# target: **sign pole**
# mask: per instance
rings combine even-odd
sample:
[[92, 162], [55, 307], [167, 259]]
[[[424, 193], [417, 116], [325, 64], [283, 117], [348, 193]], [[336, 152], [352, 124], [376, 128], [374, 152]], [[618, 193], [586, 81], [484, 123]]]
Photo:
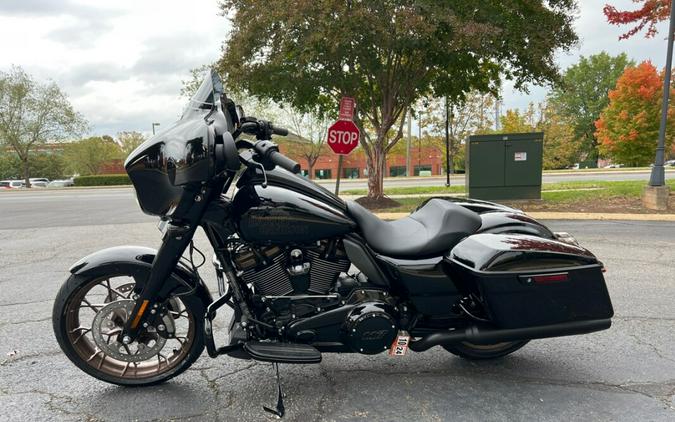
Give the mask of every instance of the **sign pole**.
[[340, 102], [339, 118], [338, 121], [328, 128], [327, 135], [327, 145], [339, 156], [335, 190], [335, 195], [339, 195], [340, 185], [343, 163], [343, 155], [347, 155], [358, 146], [360, 135], [360, 131], [353, 121], [355, 102], [353, 98], [349, 97], [343, 97]]
[[340, 154], [338, 160], [338, 171], [336, 180], [335, 193], [336, 196], [339, 195], [340, 185], [341, 176], [343, 163], [343, 156], [344, 155]]

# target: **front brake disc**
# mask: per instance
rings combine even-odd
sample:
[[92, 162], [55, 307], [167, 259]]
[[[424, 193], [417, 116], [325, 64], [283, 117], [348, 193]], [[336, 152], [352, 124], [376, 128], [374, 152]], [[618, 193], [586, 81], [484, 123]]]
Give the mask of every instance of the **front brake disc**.
[[166, 339], [158, 335], [152, 326], [140, 332], [136, 341], [128, 345], [121, 343], [117, 339], [132, 312], [136, 301], [129, 299], [112, 301], [98, 311], [93, 321], [92, 328], [93, 339], [99, 349], [107, 355], [124, 362], [141, 362], [157, 356], [165, 345]]

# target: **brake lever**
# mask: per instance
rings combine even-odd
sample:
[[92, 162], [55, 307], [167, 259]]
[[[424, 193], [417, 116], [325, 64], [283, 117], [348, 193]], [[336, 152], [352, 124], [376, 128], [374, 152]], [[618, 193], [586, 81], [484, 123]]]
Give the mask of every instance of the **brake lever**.
[[[254, 156], [255, 154], [250, 150], [244, 153], [244, 154], [240, 154], [240, 161], [248, 168], [255, 168], [259, 167], [261, 169], [264, 181], [261, 185], [265, 189], [268, 185], [268, 181], [267, 177], [266, 170], [263, 164], [255, 160]], [[250, 155], [250, 159], [244, 156], [245, 154]]]
[[263, 175], [263, 179], [264, 179], [261, 185], [264, 190], [268, 185], [268, 183], [266, 171], [264, 166], [262, 163], [254, 162], [254, 164], [260, 167]]

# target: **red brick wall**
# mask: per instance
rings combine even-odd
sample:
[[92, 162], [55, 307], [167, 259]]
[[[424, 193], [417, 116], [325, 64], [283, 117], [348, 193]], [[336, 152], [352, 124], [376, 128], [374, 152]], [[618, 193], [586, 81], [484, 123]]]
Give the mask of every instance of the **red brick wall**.
[[[411, 148], [411, 160], [412, 172], [416, 166], [430, 166], [432, 175], [442, 175], [444, 152], [435, 148], [429, 147], [424, 147], [420, 149], [416, 148]], [[366, 161], [366, 157], [362, 150], [358, 149], [343, 158], [343, 169], [358, 169], [358, 177], [363, 178], [367, 177], [364, 170], [367, 168]], [[322, 156], [320, 156], [315, 165], [313, 170], [330, 170], [332, 179], [336, 178], [337, 174], [338, 160], [338, 155], [333, 153], [328, 147], [325, 147]], [[387, 168], [386, 177], [390, 175], [391, 167], [405, 167], [406, 163], [406, 159], [405, 155], [391, 153], [387, 155]], [[102, 166], [101, 174], [124, 174], [123, 160], [112, 160]], [[303, 170], [308, 170], [308, 165], [307, 160], [286, 146], [281, 146], [282, 152], [295, 160], [301, 164]]]
[[[424, 147], [420, 149], [416, 148], [411, 148], [411, 160], [412, 172], [416, 166], [430, 166], [432, 175], [441, 175], [443, 170], [443, 162], [444, 152], [432, 147]], [[337, 177], [338, 159], [338, 155], [333, 153], [328, 147], [324, 147], [324, 150], [314, 166], [314, 171], [321, 170], [330, 170], [332, 180]], [[343, 169], [358, 169], [358, 177], [363, 178], [367, 177], [364, 170], [367, 168], [365, 154], [362, 150], [358, 149], [343, 158]], [[387, 169], [386, 176], [389, 177], [392, 167], [406, 167], [406, 158], [404, 154], [393, 154], [391, 153], [387, 155]], [[299, 154], [293, 152], [292, 148], [282, 147], [282, 152], [295, 160], [301, 164], [303, 170], [308, 170], [308, 165], [307, 160]]]
[[119, 160], [112, 160], [102, 165], [101, 168], [100, 174], [125, 174], [126, 172], [123, 165], [123, 161], [118, 159]]

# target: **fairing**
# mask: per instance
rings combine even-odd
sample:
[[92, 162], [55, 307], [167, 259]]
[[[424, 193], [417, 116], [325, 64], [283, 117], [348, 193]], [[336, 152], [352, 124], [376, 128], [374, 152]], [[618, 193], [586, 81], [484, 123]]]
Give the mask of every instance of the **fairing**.
[[147, 140], [131, 153], [125, 163], [125, 168], [135, 188], [139, 204], [144, 212], [151, 215], [166, 216], [180, 219], [187, 209], [199, 184], [207, 182], [215, 175], [214, 151], [217, 134], [216, 126], [220, 125], [219, 131], [227, 131], [232, 129], [227, 119], [219, 109], [219, 99], [222, 94], [222, 84], [216, 72], [211, 72], [205, 79], [189, 103], [182, 115], [181, 119], [168, 129]]

